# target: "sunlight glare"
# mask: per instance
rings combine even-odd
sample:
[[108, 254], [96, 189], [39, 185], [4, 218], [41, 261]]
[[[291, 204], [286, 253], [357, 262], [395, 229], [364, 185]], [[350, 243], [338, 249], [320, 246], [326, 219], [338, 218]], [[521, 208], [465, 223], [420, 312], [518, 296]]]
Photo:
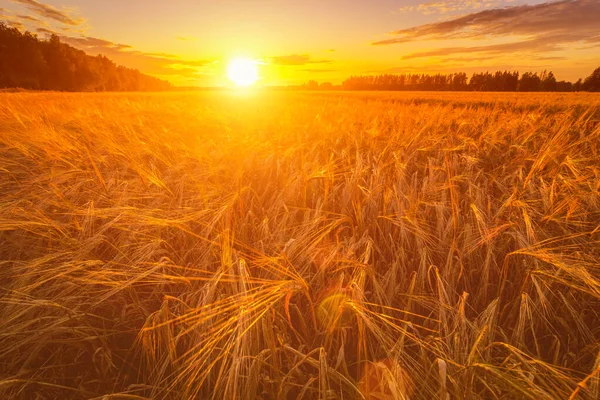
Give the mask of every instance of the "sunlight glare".
[[238, 58], [231, 61], [228, 66], [227, 73], [229, 79], [235, 84], [239, 86], [249, 86], [255, 84], [259, 77], [258, 74], [258, 66], [256, 61], [249, 59], [242, 58]]

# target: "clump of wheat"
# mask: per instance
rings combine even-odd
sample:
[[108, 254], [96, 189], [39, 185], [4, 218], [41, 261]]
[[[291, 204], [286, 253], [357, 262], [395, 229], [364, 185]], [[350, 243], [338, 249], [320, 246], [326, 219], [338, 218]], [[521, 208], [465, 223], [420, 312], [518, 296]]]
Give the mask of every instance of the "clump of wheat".
[[600, 397], [600, 203], [600, 98], [593, 95], [405, 94], [258, 94], [250, 98], [221, 93], [189, 94], [24, 94], [0, 94], [0, 392], [4, 398], [81, 398], [146, 399], [216, 398], [425, 399], [471, 398], [591, 399]]

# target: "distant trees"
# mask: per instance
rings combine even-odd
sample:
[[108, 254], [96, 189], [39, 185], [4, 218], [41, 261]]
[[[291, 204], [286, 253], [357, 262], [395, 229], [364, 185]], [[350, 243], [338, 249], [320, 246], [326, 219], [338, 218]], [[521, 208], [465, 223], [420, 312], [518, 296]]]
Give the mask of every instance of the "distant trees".
[[541, 90], [541, 80], [537, 73], [527, 72], [522, 75], [517, 87], [517, 91], [524, 92], [533, 92]]
[[516, 91], [519, 83], [519, 72], [498, 71], [493, 74], [488, 72], [484, 73], [474, 73], [468, 85], [468, 90], [475, 91]]
[[540, 78], [541, 84], [541, 91], [548, 92], [552, 92], [557, 90], [557, 82], [555, 77], [552, 71], [551, 71], [547, 74], [545, 70]]
[[319, 83], [318, 81], [314, 80], [309, 80], [309, 81], [299, 87], [300, 88], [304, 90], [333, 90], [337, 88], [330, 82], [323, 82]]
[[47, 40], [41, 40], [29, 32], [21, 33], [18, 29], [9, 27], [0, 21], [0, 88], [12, 88], [17, 87], [27, 89], [69, 91], [140, 91], [165, 90], [173, 87], [169, 82], [145, 75], [136, 70], [118, 66], [114, 62], [103, 56], [92, 57], [81, 51], [61, 42], [58, 36], [54, 35]]
[[600, 92], [600, 67], [596, 69], [595, 69], [590, 76], [585, 79], [582, 84], [582, 89], [586, 91], [596, 92]]
[[466, 73], [458, 73], [456, 74], [438, 74], [434, 75], [422, 74], [410, 74], [400, 75], [388, 74], [373, 76], [353, 76], [346, 80], [342, 84], [342, 88], [348, 90], [447, 90], [466, 90], [468, 86], [467, 81], [468, 79]]
[[304, 86], [305, 89], [310, 90], [315, 90], [319, 89], [319, 84], [317, 81], [313, 80], [309, 80]]
[[373, 76], [353, 76], [342, 83], [343, 88], [349, 90], [403, 90], [407, 91], [418, 90], [447, 91], [515, 91], [517, 87], [520, 75], [516, 72], [500, 71], [493, 74], [488, 72], [484, 73], [476, 73], [469, 79], [466, 73], [438, 74], [433, 75], [425, 74], [408, 74], [400, 75], [388, 74]]
[[474, 73], [469, 80], [465, 73], [441, 74], [430, 75], [426, 74], [406, 74], [402, 75], [386, 74], [371, 76], [353, 76], [345, 80], [342, 84], [342, 88], [346, 90], [382, 90], [415, 91], [425, 90], [430, 91], [483, 91], [530, 92], [545, 91], [549, 92], [558, 91], [563, 92], [584, 90], [589, 91], [600, 91], [600, 67], [583, 81], [579, 80], [575, 83], [557, 80], [553, 72], [544, 71], [540, 74], [532, 72], [526, 72], [521, 75], [515, 71], [505, 71]]

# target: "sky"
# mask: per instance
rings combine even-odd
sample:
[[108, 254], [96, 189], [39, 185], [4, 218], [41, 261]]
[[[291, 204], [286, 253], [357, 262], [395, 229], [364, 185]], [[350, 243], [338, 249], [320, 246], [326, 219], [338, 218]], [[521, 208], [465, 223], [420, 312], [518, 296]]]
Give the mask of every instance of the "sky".
[[600, 63], [600, 0], [531, 1], [527, 0], [199, 0], [0, 0], [0, 20], [20, 29], [37, 33], [42, 39], [55, 32], [63, 41], [92, 55], [103, 54], [117, 63], [183, 86], [212, 86], [226, 84], [227, 63], [238, 57], [252, 58], [259, 63], [261, 83], [267, 85], [299, 84], [311, 80], [339, 83], [351, 75], [422, 73], [480, 72], [502, 70], [535, 71], [552, 70], [559, 80], [575, 80], [589, 75]]

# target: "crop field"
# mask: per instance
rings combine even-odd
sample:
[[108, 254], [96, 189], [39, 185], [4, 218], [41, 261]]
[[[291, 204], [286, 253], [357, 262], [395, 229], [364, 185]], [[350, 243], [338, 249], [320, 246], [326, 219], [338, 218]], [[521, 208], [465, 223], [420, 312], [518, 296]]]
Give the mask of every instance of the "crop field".
[[11, 399], [523, 399], [600, 399], [600, 94], [257, 92], [210, 92], [147, 94], [0, 93], [0, 398]]

